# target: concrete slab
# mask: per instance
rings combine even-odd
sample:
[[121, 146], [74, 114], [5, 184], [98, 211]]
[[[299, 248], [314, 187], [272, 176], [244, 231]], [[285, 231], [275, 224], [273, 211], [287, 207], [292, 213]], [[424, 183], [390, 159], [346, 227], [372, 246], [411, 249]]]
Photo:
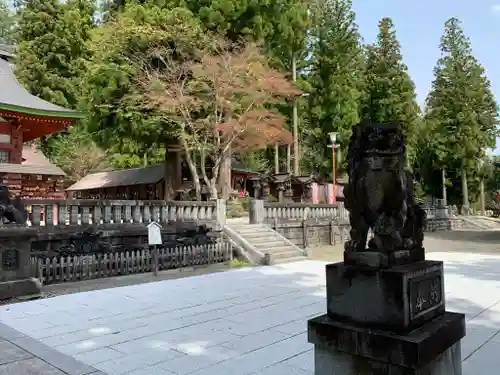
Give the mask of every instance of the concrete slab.
[[[312, 346], [306, 342], [306, 321], [310, 317], [325, 313], [326, 309], [324, 269], [325, 261], [305, 261], [270, 267], [248, 268], [187, 278], [74, 294], [0, 307], [0, 321], [21, 333], [10, 332], [14, 343], [33, 338], [50, 347], [109, 375], [188, 375], [250, 375], [285, 374], [312, 375], [313, 369]], [[496, 375], [496, 357], [494, 353], [500, 342], [500, 256], [445, 252], [428, 254], [427, 259], [445, 260], [447, 309], [466, 313], [469, 334], [463, 342], [464, 375]]]

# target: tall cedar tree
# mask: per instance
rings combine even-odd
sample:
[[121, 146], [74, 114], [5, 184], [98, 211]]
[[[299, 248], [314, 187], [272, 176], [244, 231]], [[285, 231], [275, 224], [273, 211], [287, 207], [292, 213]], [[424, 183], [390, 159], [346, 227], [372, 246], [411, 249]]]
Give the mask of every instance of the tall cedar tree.
[[[350, 128], [359, 121], [360, 105], [363, 94], [363, 53], [360, 41], [360, 37], [356, 23], [351, 0], [324, 0], [319, 2], [314, 14], [312, 67], [311, 65], [310, 81], [312, 88], [309, 96], [310, 114], [312, 127], [309, 132], [305, 146], [307, 151], [306, 157], [309, 165], [309, 170], [314, 171], [323, 177], [330, 176], [332, 169], [330, 153], [327, 147], [329, 143], [328, 132], [339, 132], [339, 140], [348, 140], [350, 133]], [[347, 147], [345, 142], [342, 147]]]
[[[264, 44], [266, 48], [267, 54], [273, 66], [291, 78], [294, 82], [301, 81], [300, 77], [305, 65], [307, 57], [309, 53], [308, 44], [308, 33], [311, 21], [309, 15], [309, 0], [280, 0], [271, 2], [272, 9], [270, 13], [276, 15], [270, 20], [271, 24], [269, 35], [266, 36]], [[285, 106], [281, 106], [282, 113], [290, 117], [291, 121], [288, 128], [293, 129], [293, 168], [294, 174], [299, 174], [300, 166], [299, 133], [299, 122], [305, 123], [299, 120], [299, 106], [303, 106], [300, 97], [294, 97], [291, 103]], [[274, 153], [279, 153], [279, 150], [275, 147]]]
[[441, 56], [435, 68], [435, 78], [426, 101], [426, 120], [430, 123], [433, 147], [436, 151], [436, 163], [438, 167], [445, 168], [450, 177], [458, 180], [458, 173], [462, 178], [462, 196], [464, 205], [469, 205], [468, 194], [467, 174], [471, 174], [477, 167], [477, 160], [484, 156], [486, 148], [495, 147], [498, 119], [498, 106], [483, 68], [473, 55], [469, 40], [465, 35], [461, 27], [461, 22], [456, 18], [451, 18], [445, 22], [445, 30], [441, 40]]
[[18, 56], [16, 63], [17, 77], [31, 93], [48, 101], [66, 107], [76, 107], [77, 99], [73, 93], [73, 89], [68, 78], [72, 78], [70, 72], [71, 68], [68, 60], [68, 44], [66, 40], [64, 22], [62, 16], [62, 6], [58, 0], [25, 0], [20, 3], [20, 10], [18, 32], [20, 42]]
[[185, 8], [192, 12], [201, 22], [205, 28], [215, 33], [222, 35], [232, 41], [237, 42], [242, 38], [249, 38], [253, 40], [261, 40], [272, 33], [272, 24], [278, 15], [275, 10], [283, 10], [277, 5], [283, 0], [261, 0], [257, 1], [237, 0], [221, 0], [217, 1], [209, 0], [104, 0], [104, 10], [108, 15], [108, 19], [119, 12], [125, 10], [127, 6], [142, 5], [146, 8], [166, 9]]
[[[79, 105], [81, 94], [81, 82], [84, 68], [83, 59], [88, 58], [88, 52], [85, 46], [93, 23], [94, 0], [69, 0], [64, 4], [57, 0], [25, 0], [19, 3], [19, 13], [18, 36], [20, 41], [18, 56], [16, 63], [16, 75], [30, 93], [55, 104], [68, 108], [77, 109]], [[42, 138], [42, 150], [51, 158], [59, 134]]]
[[389, 18], [383, 18], [379, 23], [379, 31], [376, 43], [367, 47], [366, 70], [366, 96], [363, 111], [363, 117], [373, 122], [386, 122], [398, 120], [404, 123], [408, 157], [409, 161], [413, 159], [414, 146], [416, 142], [416, 135], [420, 118], [420, 110], [416, 100], [415, 86], [409, 75], [407, 66], [403, 63], [400, 44], [397, 39], [393, 21]]
[[8, 4], [6, 0], [0, 0], [0, 43], [9, 44], [14, 41], [14, 36], [15, 16], [9, 8]]

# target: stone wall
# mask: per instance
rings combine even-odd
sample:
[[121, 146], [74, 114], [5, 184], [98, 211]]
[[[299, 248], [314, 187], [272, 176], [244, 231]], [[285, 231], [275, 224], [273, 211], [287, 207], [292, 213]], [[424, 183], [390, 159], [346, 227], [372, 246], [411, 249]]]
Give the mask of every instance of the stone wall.
[[[295, 220], [291, 221], [284, 221], [271, 224], [272, 227], [287, 238], [296, 245], [302, 248], [333, 245], [345, 242], [349, 237], [349, 232], [350, 228], [349, 224], [336, 224], [335, 222], [324, 220]], [[438, 219], [428, 219], [425, 231], [428, 232], [447, 231], [459, 229], [463, 226], [463, 220], [455, 218], [440, 218]]]
[[302, 248], [339, 244], [344, 242], [349, 237], [349, 224], [338, 225], [331, 221], [319, 220], [305, 220], [303, 221], [294, 221], [277, 223], [272, 225], [272, 227], [296, 245]]
[[[138, 250], [148, 248], [148, 230], [144, 224], [132, 224], [127, 224], [88, 226], [62, 227], [44, 228], [39, 226], [31, 243], [31, 249], [32, 255], [41, 256], [49, 256], [116, 252]], [[196, 223], [180, 223], [164, 224], [162, 230], [162, 239], [165, 247], [174, 247], [188, 245], [197, 245], [213, 243], [220, 233], [212, 230], [215, 223], [200, 226]]]
[[459, 218], [437, 218], [433, 219], [428, 219], [426, 225], [425, 232], [436, 232], [456, 230], [462, 228], [464, 224], [463, 220]]

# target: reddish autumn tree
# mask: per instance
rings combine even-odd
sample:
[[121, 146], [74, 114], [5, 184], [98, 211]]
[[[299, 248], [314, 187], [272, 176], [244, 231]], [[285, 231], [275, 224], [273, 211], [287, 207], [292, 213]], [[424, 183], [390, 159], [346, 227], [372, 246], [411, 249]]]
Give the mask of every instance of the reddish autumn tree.
[[154, 49], [147, 64], [143, 64], [141, 81], [144, 89], [145, 98], [169, 127], [169, 133], [174, 132], [184, 150], [186, 160], [191, 172], [197, 195], [200, 196], [201, 188], [199, 181], [201, 176], [209, 188], [212, 199], [218, 197], [217, 182], [223, 163], [236, 151], [249, 151], [263, 149], [278, 142], [289, 142], [292, 138], [291, 134], [284, 128], [286, 118], [273, 109], [273, 105], [300, 93], [282, 74], [270, 68], [266, 60], [255, 45], [248, 44], [239, 48], [217, 41], [209, 49], [192, 53], [188, 56], [179, 57], [175, 52], [164, 46]]

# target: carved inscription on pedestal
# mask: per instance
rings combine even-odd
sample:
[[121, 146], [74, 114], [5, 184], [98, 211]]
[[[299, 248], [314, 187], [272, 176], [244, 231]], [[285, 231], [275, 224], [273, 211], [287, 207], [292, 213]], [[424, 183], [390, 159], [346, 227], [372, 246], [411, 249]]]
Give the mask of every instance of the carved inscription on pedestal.
[[444, 304], [444, 300], [442, 284], [442, 274], [437, 272], [410, 279], [408, 282], [410, 313], [410, 319], [413, 320], [443, 305]]
[[14, 271], [18, 269], [19, 267], [19, 251], [15, 249], [7, 249], [2, 251], [1, 255], [2, 261], [2, 269], [5, 270]]

